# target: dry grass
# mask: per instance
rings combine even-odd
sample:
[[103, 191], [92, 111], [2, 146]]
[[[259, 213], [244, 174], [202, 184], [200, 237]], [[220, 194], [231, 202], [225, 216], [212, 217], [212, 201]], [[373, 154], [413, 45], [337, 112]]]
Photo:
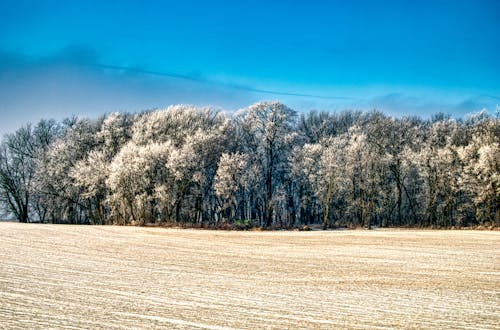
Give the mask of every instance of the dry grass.
[[105, 329], [160, 328], [193, 328], [214, 329], [237, 328], [359, 328], [500, 329], [500, 232], [474, 231], [410, 231], [398, 230], [318, 232], [233, 232], [124, 227], [35, 225], [0, 223], [0, 328], [101, 328]]

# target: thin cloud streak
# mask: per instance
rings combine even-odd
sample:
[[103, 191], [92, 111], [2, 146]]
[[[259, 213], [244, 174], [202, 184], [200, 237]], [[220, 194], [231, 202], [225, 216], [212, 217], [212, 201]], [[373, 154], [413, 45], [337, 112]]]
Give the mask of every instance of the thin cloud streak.
[[317, 99], [320, 100], [357, 100], [357, 98], [346, 96], [324, 95], [309, 93], [301, 93], [292, 91], [268, 89], [230, 82], [225, 82], [212, 79], [206, 79], [199, 76], [189, 75], [172, 72], [151, 70], [142, 68], [101, 63], [97, 62], [100, 56], [96, 50], [90, 47], [75, 44], [65, 47], [57, 54], [47, 57], [39, 57], [16, 54], [12, 53], [0, 52], [1, 58], [10, 62], [17, 58], [22, 63], [32, 63], [45, 64], [50, 63], [55, 64], [59, 63], [68, 64], [74, 66], [86, 67], [142, 74], [161, 77], [165, 77], [213, 85], [215, 87], [220, 87], [229, 88], [235, 90], [261, 94], [265, 94], [279, 96], [286, 96]]
[[149, 75], [160, 76], [178, 79], [182, 79], [197, 82], [219, 85], [221, 87], [228, 87], [236, 90], [280, 96], [287, 96], [306, 97], [318, 99], [335, 100], [353, 100], [356, 98], [343, 96], [332, 96], [302, 93], [283, 91], [263, 89], [232, 83], [228, 83], [196, 77], [169, 72], [162, 72], [122, 66], [102, 64], [83, 64], [81, 65], [99, 68], [132, 72], [145, 74]]

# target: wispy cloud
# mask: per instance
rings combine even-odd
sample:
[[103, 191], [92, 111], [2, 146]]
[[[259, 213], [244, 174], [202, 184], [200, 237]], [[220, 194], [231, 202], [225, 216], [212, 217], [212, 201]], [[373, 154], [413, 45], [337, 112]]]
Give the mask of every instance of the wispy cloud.
[[27, 121], [36, 121], [42, 118], [52, 117], [60, 119], [74, 114], [95, 117], [103, 113], [116, 110], [135, 111], [143, 109], [158, 108], [177, 103], [219, 107], [228, 110], [238, 109], [260, 100], [271, 98], [279, 100], [300, 111], [312, 109], [340, 111], [346, 109], [371, 110], [378, 109], [393, 115], [412, 115], [428, 116], [437, 112], [444, 112], [459, 116], [485, 108], [493, 111], [500, 98], [493, 94], [448, 94], [435, 91], [430, 92], [406, 88], [402, 86], [378, 88], [367, 86], [335, 87], [318, 89], [294, 87], [290, 88], [266, 88], [253, 84], [241, 83], [237, 79], [210, 77], [201, 72], [188, 73], [153, 70], [141, 65], [128, 65], [105, 63], [97, 50], [83, 45], [71, 45], [50, 56], [32, 57], [17, 53], [0, 51], [0, 134], [14, 130]]
[[0, 52], [0, 134], [12, 131], [28, 121], [34, 122], [42, 118], [52, 117], [60, 119], [74, 114], [94, 117], [106, 112], [119, 110], [124, 111], [137, 111], [142, 109], [157, 108], [176, 103], [186, 103], [198, 105], [210, 105], [233, 109], [256, 101], [260, 98], [254, 93], [247, 93], [219, 84], [210, 84], [199, 78], [193, 76], [154, 74], [140, 68], [113, 66], [99, 64], [97, 55], [85, 49], [77, 51], [73, 48], [70, 52], [66, 50], [53, 56], [35, 58], [19, 54]]
[[5, 53], [6, 58], [1, 60], [6, 63], [12, 62], [17, 63], [21, 62], [25, 63], [29, 62], [44, 65], [59, 65], [64, 64], [74, 66], [90, 67], [100, 69], [113, 70], [119, 73], [136, 74], [140, 74], [184, 80], [200, 83], [247, 92], [280, 96], [291, 96], [313, 98], [329, 100], [344, 100], [353, 99], [352, 97], [335, 95], [326, 95], [307, 93], [301, 93], [296, 91], [268, 89], [262, 88], [255, 86], [243, 84], [236, 81], [231, 82], [212, 79], [203, 76], [200, 72], [188, 74], [173, 72], [152, 70], [138, 66], [128, 66], [105, 63], [101, 61], [98, 51], [90, 47], [83, 45], [74, 44], [66, 47], [57, 53], [47, 57], [29, 57], [21, 54]]
[[437, 94], [435, 91], [429, 95], [421, 91], [410, 91], [376, 95], [369, 102], [376, 108], [394, 115], [417, 115], [427, 117], [438, 112], [447, 113], [456, 117], [461, 117], [468, 113], [475, 112], [484, 109], [494, 111], [496, 98], [488, 95], [461, 94], [444, 91]]
[[346, 100], [353, 99], [352, 97], [344, 96], [336, 96], [313, 94], [308, 94], [289, 91], [263, 89], [242, 84], [219, 81], [212, 79], [203, 78], [199, 75], [186, 75], [170, 72], [155, 71], [134, 67], [129, 67], [95, 63], [90, 63], [85, 65], [99, 68], [130, 72], [139, 73], [149, 75], [192, 81], [227, 88], [229, 88], [240, 91], [262, 94], [267, 94], [277, 96], [292, 96], [331, 100]]

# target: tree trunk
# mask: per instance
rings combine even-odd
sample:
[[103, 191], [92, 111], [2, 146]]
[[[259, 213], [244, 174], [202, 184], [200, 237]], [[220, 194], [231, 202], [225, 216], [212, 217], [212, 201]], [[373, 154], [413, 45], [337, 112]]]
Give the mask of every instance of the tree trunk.
[[400, 180], [397, 177], [396, 184], [397, 182], [396, 188], [397, 186], [397, 224], [395, 225], [400, 226], [402, 223], [402, 210], [401, 212], [402, 206], [402, 189]]
[[268, 172], [266, 178], [266, 191], [264, 203], [265, 203], [264, 208], [265, 216], [265, 226], [269, 228], [272, 224], [272, 210], [271, 203], [272, 193], [273, 187], [272, 189], [273, 167], [273, 151], [271, 146], [269, 149], [269, 157]]
[[330, 209], [330, 207], [333, 191], [333, 180], [331, 177], [328, 182], [327, 193], [326, 192], [325, 205], [325, 209], [323, 217], [323, 230], [326, 230], [328, 225], [328, 221]]

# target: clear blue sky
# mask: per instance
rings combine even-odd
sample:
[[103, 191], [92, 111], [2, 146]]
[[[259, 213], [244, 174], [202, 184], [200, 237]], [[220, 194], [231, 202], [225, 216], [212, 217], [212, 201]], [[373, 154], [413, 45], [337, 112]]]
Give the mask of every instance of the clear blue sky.
[[459, 116], [485, 108], [494, 113], [500, 102], [500, 1], [438, 1], [179, 1], [48, 1], [0, 0], [0, 132], [10, 131], [26, 121], [46, 117], [61, 118], [72, 114], [92, 116], [115, 110], [136, 110], [161, 107], [174, 103], [218, 106], [230, 110], [241, 108], [259, 100], [280, 100], [299, 110], [379, 109], [393, 115], [414, 114], [424, 116], [439, 111]]

